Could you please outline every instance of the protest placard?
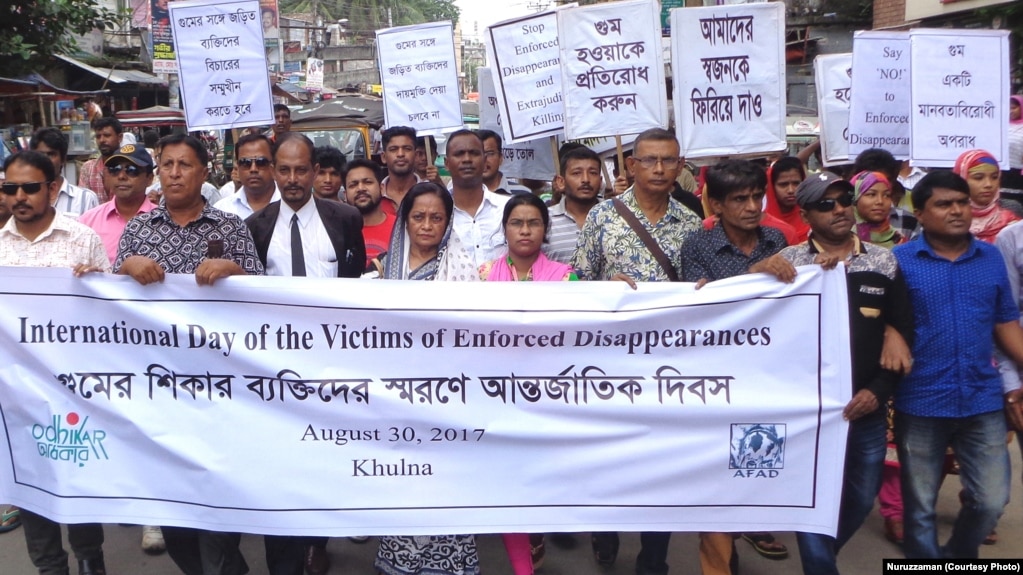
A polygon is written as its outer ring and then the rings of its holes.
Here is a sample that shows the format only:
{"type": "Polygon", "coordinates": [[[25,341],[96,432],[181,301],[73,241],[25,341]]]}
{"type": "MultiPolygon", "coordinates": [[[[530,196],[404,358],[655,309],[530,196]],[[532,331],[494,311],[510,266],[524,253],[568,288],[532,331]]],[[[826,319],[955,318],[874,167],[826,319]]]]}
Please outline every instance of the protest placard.
{"type": "MultiPolygon", "coordinates": [[[[504,140],[501,171],[506,175],[518,178],[527,178],[543,180],[552,180],[557,173],[551,143],[551,136],[513,143],[504,140]]],[[[504,123],[504,117],[501,111],[500,100],[495,89],[492,70],[488,68],[478,68],[480,128],[491,130],[500,134],[504,123]]]]}
{"type": "Polygon", "coordinates": [[[383,88],[385,121],[388,126],[412,126],[421,135],[435,135],[461,129],[463,124],[451,22],[446,21],[378,30],[376,40],[379,66],[383,88]]]}
{"type": "Polygon", "coordinates": [[[852,76],[848,143],[850,156],[854,157],[868,148],[884,148],[900,160],[909,159],[911,92],[909,69],[910,51],[909,33],[902,31],[857,31],[854,35],[854,43],[852,65],[857,72],[852,76]]]}
{"type": "Polygon", "coordinates": [[[170,275],[160,284],[141,286],[129,277],[103,274],[74,278],[70,269],[2,268],[0,303],[18,312],[0,320],[0,500],[67,522],[89,520],[291,535],[410,535],[614,530],[715,531],[772,529],[836,533],[847,427],[841,416],[852,390],[845,273],[801,267],[792,285],[764,275],[745,275],[694,289],[692,284],[649,284],[625,292],[611,282],[460,283],[237,276],[199,287],[192,276],[170,275]]]}
{"type": "Polygon", "coordinates": [[[849,110],[852,76],[852,53],[818,55],[814,61],[814,66],[820,128],[821,153],[824,166],[828,167],[850,162],[848,140],[849,110]]]}
{"type": "Polygon", "coordinates": [[[668,128],[667,98],[661,41],[660,8],[658,2],[651,0],[636,0],[561,9],[557,13],[565,118],[565,138],[574,139],[613,135],[636,134],[650,128],[668,128]]]}
{"type": "Polygon", "coordinates": [[[271,87],[267,73],[258,0],[183,0],[169,4],[171,21],[179,62],[182,102],[189,130],[224,129],[273,124],[271,87]]]}
{"type": "Polygon", "coordinates": [[[485,38],[497,101],[503,119],[502,132],[507,143],[517,143],[545,136],[560,135],[564,129],[564,115],[562,81],[560,70],[560,54],[556,11],[548,11],[526,17],[509,20],[488,27],[485,38]]]}
{"type": "Polygon", "coordinates": [[[991,153],[1005,167],[1008,159],[1008,115],[1006,99],[1010,91],[1008,30],[991,30],[915,29],[910,31],[911,55],[911,128],[910,155],[912,164],[933,167],[951,167],[962,152],[972,149],[983,149],[991,153]]]}
{"type": "Polygon", "coordinates": [[[693,158],[780,151],[785,149],[785,4],[768,3],[672,9],[672,60],[675,72],[673,104],[676,130],[684,157],[693,158]]]}

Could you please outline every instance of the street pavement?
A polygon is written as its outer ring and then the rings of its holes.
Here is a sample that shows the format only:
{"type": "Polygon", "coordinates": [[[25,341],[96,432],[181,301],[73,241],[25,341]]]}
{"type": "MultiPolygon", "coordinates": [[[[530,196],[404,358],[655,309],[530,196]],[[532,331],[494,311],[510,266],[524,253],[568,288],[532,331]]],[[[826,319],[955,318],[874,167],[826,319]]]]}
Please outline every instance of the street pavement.
{"type": "MultiPolygon", "coordinates": [[[[618,561],[612,567],[599,567],[592,558],[588,534],[574,535],[575,548],[566,549],[555,545],[548,536],[546,560],[536,575],[633,575],[635,557],[639,547],[639,534],[624,532],[618,561]]],[[[105,555],[109,575],[176,575],[180,573],[166,555],[148,556],[140,550],[141,528],[116,525],[105,525],[105,555]]],[[[841,552],[839,562],[841,573],[848,575],[872,575],[881,573],[882,559],[902,557],[898,547],[884,539],[882,521],[875,505],[874,511],[860,530],[841,552]]],[[[999,543],[981,548],[981,558],[1022,558],[1023,554],[1023,493],[1020,480],[1021,461],[1018,446],[1014,443],[1010,448],[1013,464],[1012,499],[998,526],[999,543]]],[[[333,575],[374,575],[373,560],[377,545],[376,537],[364,544],[356,544],[344,538],[331,538],[328,547],[333,575]]],[[[741,575],[781,575],[801,572],[794,535],[790,533],[775,533],[789,547],[790,557],[783,560],[771,560],[761,557],[743,540],[738,541],[741,575]]],[[[31,575],[35,573],[27,554],[21,528],[0,536],[0,575],[31,575]]],[[[700,571],[697,553],[698,539],[694,533],[673,535],[669,560],[671,575],[698,575],[700,571]]],[[[485,535],[478,538],[483,575],[513,575],[499,535],[485,535]]],[[[950,475],[941,492],[938,509],[938,520],[941,536],[947,537],[958,509],[959,480],[950,475]]],[[[242,542],[243,553],[249,563],[251,575],[266,575],[262,537],[245,535],[242,542]]],[[[76,573],[72,558],[72,575],[76,573]]]]}

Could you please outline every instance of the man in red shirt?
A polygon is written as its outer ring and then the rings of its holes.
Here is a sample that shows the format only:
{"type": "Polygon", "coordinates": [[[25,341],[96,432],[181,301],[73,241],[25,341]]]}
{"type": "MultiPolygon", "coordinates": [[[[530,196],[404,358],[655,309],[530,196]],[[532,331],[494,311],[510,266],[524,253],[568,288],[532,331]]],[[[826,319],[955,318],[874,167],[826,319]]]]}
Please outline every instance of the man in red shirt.
{"type": "Polygon", "coordinates": [[[363,216],[363,233],[366,249],[366,265],[369,266],[371,261],[388,250],[392,230],[396,220],[396,214],[383,210],[380,180],[380,166],[370,160],[357,159],[347,165],[343,178],[347,203],[356,207],[363,216]]]}

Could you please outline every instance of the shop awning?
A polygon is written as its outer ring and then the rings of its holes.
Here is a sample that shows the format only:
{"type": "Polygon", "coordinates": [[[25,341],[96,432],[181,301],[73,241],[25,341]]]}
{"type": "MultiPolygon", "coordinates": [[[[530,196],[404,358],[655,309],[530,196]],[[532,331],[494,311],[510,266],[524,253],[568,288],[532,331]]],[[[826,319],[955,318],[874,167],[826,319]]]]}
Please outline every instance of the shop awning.
{"type": "Polygon", "coordinates": [[[40,96],[47,100],[60,100],[96,96],[107,94],[110,90],[84,91],[76,91],[58,87],[54,85],[38,74],[34,73],[22,78],[0,78],[0,97],[21,97],[32,98],[40,96]]]}
{"type": "Polygon", "coordinates": [[[154,75],[137,70],[127,69],[122,70],[98,67],[94,67],[69,56],[59,54],[55,54],[56,57],[79,68],[92,73],[114,84],[133,83],[166,86],[167,82],[154,75]]]}

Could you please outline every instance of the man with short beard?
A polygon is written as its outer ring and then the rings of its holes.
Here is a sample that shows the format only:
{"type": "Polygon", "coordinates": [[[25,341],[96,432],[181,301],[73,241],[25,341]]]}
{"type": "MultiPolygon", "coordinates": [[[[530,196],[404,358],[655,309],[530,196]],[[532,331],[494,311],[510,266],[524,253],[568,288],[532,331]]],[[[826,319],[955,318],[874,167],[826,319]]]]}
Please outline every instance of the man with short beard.
{"type": "Polygon", "coordinates": [[[95,192],[100,203],[107,201],[109,196],[104,186],[103,176],[105,161],[120,148],[123,130],[122,124],[115,118],[100,117],[91,122],[100,156],[88,161],[82,166],[78,186],[95,192]]]}
{"type": "Polygon", "coordinates": [[[379,176],[380,167],[370,160],[358,159],[349,164],[343,175],[347,203],[356,207],[363,216],[363,227],[362,232],[366,247],[366,265],[386,251],[396,219],[396,215],[383,210],[379,176]]]}
{"type": "Polygon", "coordinates": [[[394,214],[405,195],[412,186],[421,181],[419,176],[415,171],[416,163],[415,158],[416,132],[414,128],[403,126],[396,126],[385,129],[381,134],[383,150],[381,158],[387,169],[387,176],[381,181],[382,197],[390,201],[384,202],[384,210],[394,214]]]}
{"type": "Polygon", "coordinates": [[[575,250],[579,233],[588,213],[599,201],[598,195],[602,185],[601,164],[599,156],[589,148],[581,145],[567,145],[562,148],[560,156],[560,172],[555,178],[555,184],[564,190],[560,202],[550,207],[550,239],[544,252],[550,259],[563,263],[570,263],[575,250]]]}

